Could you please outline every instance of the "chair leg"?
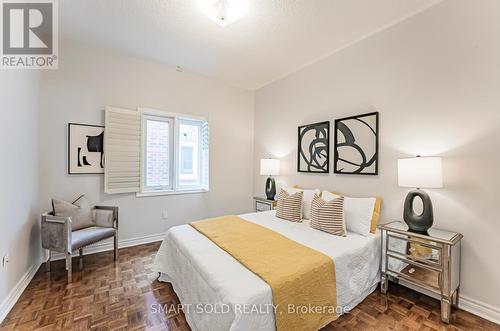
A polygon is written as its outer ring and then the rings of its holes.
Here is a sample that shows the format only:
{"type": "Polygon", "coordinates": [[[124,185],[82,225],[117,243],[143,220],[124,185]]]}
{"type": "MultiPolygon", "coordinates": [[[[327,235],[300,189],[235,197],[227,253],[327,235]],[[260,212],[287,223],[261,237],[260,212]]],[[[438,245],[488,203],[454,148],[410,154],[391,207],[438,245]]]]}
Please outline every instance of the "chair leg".
{"type": "Polygon", "coordinates": [[[80,248],[79,251],[79,267],[81,271],[83,268],[83,248],[80,248]]]}
{"type": "Polygon", "coordinates": [[[46,262],[46,272],[51,272],[51,254],[52,256],[50,249],[48,253],[49,253],[49,254],[48,258],[46,262]]]}
{"type": "Polygon", "coordinates": [[[118,258],[118,238],[117,234],[115,234],[114,239],[114,260],[115,262],[118,258]]]}
{"type": "Polygon", "coordinates": [[[68,252],[66,258],[66,268],[67,272],[68,284],[72,282],[72,257],[71,253],[68,252]]]}

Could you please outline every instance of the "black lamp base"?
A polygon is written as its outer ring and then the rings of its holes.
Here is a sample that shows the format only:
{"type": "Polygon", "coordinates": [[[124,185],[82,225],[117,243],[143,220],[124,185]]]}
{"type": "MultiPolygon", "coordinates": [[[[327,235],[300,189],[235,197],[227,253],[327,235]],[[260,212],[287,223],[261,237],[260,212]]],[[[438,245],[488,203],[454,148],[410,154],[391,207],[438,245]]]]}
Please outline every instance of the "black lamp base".
{"type": "Polygon", "coordinates": [[[421,190],[417,189],[409,192],[405,200],[404,207],[403,218],[410,230],[408,231],[421,234],[428,235],[428,229],[432,227],[434,219],[433,216],[433,208],[431,200],[428,194],[421,190]],[[413,206],[415,197],[419,197],[422,201],[423,205],[423,209],[421,214],[415,213],[413,206]]]}
{"type": "Polygon", "coordinates": [[[275,181],[272,177],[268,177],[266,181],[266,188],[265,190],[267,199],[270,200],[274,200],[274,198],[276,194],[276,190],[275,181]]]}

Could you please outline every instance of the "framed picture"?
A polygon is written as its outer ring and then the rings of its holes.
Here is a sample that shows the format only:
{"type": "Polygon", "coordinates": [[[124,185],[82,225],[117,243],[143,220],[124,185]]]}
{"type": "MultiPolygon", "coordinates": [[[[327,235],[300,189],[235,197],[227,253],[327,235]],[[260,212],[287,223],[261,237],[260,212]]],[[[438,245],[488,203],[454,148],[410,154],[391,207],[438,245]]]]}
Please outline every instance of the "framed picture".
{"type": "Polygon", "coordinates": [[[341,174],[378,175],[378,142],[379,116],[379,112],[374,112],[335,120],[334,137],[334,173],[341,174]]]}
{"type": "Polygon", "coordinates": [[[104,174],[104,126],[70,123],[68,125],[68,174],[104,174]]]}
{"type": "Polygon", "coordinates": [[[330,160],[329,158],[330,140],[330,121],[315,123],[298,127],[298,148],[297,171],[299,172],[316,173],[328,173],[330,160]]]}

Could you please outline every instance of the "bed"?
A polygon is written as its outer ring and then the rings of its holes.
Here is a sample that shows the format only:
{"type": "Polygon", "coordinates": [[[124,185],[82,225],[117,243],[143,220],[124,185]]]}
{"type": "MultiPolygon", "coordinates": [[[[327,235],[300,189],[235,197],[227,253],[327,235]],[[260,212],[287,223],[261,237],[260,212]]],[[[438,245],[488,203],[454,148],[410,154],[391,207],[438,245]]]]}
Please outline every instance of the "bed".
{"type": "MultiPolygon", "coordinates": [[[[155,258],[154,270],[160,273],[159,281],[170,282],[179,298],[188,323],[193,330],[275,330],[272,292],[268,284],[249,270],[203,235],[188,224],[170,228],[155,258]]],[[[274,211],[263,212],[238,215],[243,219],[271,229],[303,245],[310,247],[331,257],[335,263],[338,313],[342,313],[352,309],[374,291],[380,279],[380,233],[364,236],[348,232],[346,237],[336,236],[310,228],[307,220],[301,223],[295,223],[277,218],[274,211]]]]}

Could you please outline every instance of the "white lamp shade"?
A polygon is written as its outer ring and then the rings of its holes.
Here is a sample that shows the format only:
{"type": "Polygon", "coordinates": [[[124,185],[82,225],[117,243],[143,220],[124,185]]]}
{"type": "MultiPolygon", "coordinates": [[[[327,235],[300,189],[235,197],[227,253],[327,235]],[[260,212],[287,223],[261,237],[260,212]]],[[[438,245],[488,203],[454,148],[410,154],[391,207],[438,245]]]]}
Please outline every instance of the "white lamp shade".
{"type": "Polygon", "coordinates": [[[261,159],[260,164],[260,174],[263,175],[271,176],[275,176],[280,174],[280,161],[277,159],[261,159]]]}
{"type": "Polygon", "coordinates": [[[413,158],[398,159],[398,183],[400,187],[427,188],[443,188],[442,169],[442,159],[439,157],[416,157],[413,158]]]}

